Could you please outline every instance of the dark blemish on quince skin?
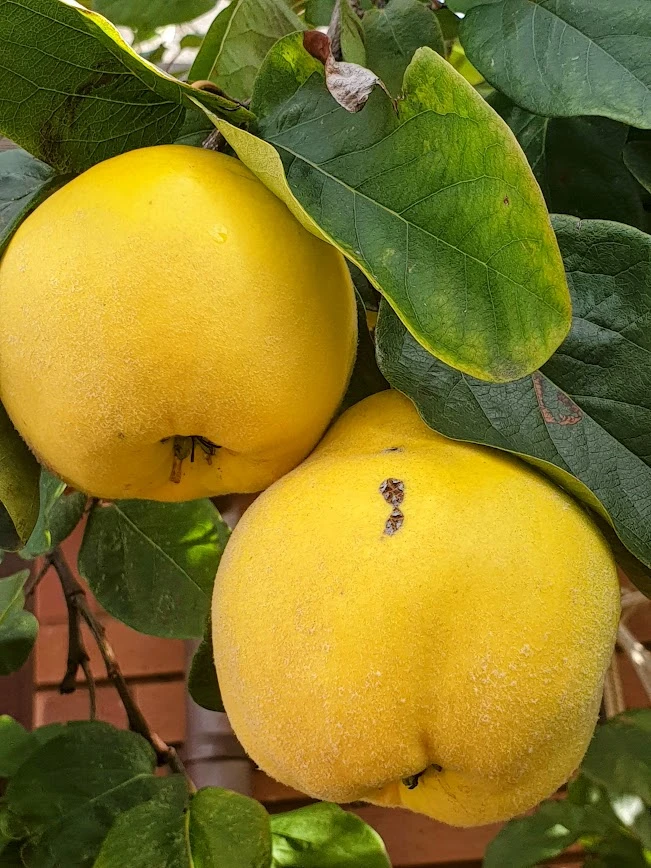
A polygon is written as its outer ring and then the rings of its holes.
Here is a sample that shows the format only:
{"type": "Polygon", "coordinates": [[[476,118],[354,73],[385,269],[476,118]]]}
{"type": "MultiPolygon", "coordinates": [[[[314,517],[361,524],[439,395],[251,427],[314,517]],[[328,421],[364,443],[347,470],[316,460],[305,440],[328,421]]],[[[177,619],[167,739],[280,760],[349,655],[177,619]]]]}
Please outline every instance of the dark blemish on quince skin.
{"type": "Polygon", "coordinates": [[[385,523],[384,534],[390,536],[394,535],[402,526],[404,522],[404,515],[402,511],[399,507],[403,503],[405,495],[405,488],[404,481],[394,478],[388,478],[383,481],[379,487],[379,491],[385,501],[393,507],[389,517],[385,523]]]}

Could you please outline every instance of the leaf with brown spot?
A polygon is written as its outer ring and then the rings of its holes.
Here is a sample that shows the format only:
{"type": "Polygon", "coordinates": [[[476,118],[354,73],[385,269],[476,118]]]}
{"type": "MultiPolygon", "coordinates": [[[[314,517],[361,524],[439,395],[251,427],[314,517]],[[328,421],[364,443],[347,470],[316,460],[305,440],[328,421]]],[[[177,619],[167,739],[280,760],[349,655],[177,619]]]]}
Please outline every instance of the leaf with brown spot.
{"type": "Polygon", "coordinates": [[[420,48],[406,70],[402,97],[395,104],[380,87],[374,87],[364,109],[355,115],[338,106],[325,85],[325,66],[305,50],[302,33],[282,38],[269,52],[256,80],[251,107],[257,118],[253,137],[218,121],[219,129],[249,168],[282,199],[308,229],[338,247],[388,300],[416,339],[431,352],[464,372],[490,380],[509,381],[534,371],[555,350],[570,329],[570,303],[562,262],[539,188],[511,132],[470,85],[431,49],[420,48]],[[502,200],[507,193],[512,205],[505,207],[502,200]]]}
{"type": "Polygon", "coordinates": [[[343,61],[337,61],[333,54],[331,41],[328,36],[318,31],[309,31],[303,35],[303,45],[310,55],[321,62],[324,66],[326,87],[338,104],[351,113],[356,113],[363,108],[376,85],[387,91],[377,75],[360,65],[343,61]]]}

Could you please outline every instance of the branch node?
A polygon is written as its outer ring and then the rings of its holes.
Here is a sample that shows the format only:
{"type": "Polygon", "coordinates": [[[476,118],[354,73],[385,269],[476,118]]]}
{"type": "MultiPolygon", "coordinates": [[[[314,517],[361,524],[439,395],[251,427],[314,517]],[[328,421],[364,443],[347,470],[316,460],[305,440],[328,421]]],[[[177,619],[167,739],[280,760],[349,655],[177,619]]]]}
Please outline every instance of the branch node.
{"type": "Polygon", "coordinates": [[[153,747],[159,766],[167,765],[172,772],[184,775],[189,792],[195,792],[196,788],[175,749],[167,744],[151,729],[133,695],[117,661],[114,651],[107,638],[104,627],[93,613],[88,605],[85,591],[71,570],[61,551],[57,548],[51,554],[51,563],[58,575],[68,608],[69,638],[68,662],[66,672],[60,688],[62,693],[75,691],[77,671],[81,667],[88,681],[91,719],[96,718],[96,690],[81,632],[81,620],[86,623],[101,654],[108,676],[118,693],[126,712],[130,729],[143,737],[153,747]]]}

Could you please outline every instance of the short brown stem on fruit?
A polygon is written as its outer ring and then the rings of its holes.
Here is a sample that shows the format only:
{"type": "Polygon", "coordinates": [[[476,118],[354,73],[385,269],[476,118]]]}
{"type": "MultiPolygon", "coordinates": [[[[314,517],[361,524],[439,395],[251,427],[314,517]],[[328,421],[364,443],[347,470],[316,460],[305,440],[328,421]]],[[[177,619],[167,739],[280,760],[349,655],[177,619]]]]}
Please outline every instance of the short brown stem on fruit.
{"type": "Polygon", "coordinates": [[[418,773],[402,779],[402,784],[411,790],[417,788],[420,778],[431,768],[436,772],[440,772],[443,770],[441,765],[436,764],[432,764],[418,773]]]}
{"type": "MultiPolygon", "coordinates": [[[[185,459],[190,458],[191,463],[194,463],[196,447],[199,446],[203,452],[207,463],[212,465],[212,458],[220,447],[208,439],[198,435],[182,436],[177,436],[173,438],[174,442],[173,447],[173,458],[172,467],[170,475],[170,481],[176,484],[180,483],[182,476],[182,464],[185,459]]],[[[170,438],[166,438],[161,442],[165,442],[170,438]]]]}
{"type": "Polygon", "coordinates": [[[192,443],[191,438],[178,436],[175,436],[173,446],[173,456],[172,469],[170,475],[170,482],[177,484],[181,482],[182,470],[182,462],[190,455],[192,448],[192,443]]]}

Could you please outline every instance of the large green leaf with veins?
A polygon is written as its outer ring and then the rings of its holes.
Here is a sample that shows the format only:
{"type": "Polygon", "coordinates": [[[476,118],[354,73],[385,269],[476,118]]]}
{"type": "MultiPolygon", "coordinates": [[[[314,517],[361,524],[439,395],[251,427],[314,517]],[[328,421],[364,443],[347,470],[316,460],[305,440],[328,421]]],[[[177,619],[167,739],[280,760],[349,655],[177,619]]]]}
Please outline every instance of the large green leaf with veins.
{"type": "Polygon", "coordinates": [[[175,141],[181,129],[189,107],[193,112],[204,104],[219,115],[227,115],[235,124],[249,119],[249,113],[231,100],[194,89],[160,70],[137,55],[122,39],[117,30],[101,15],[59,0],[0,0],[0,43],[3,47],[0,71],[0,131],[61,174],[82,171],[96,163],[131,149],[175,141]]]}
{"type": "Polygon", "coordinates": [[[305,28],[302,21],[283,0],[233,0],[214,20],[206,36],[189,74],[189,80],[209,79],[231,96],[240,99],[250,98],[256,76],[267,52],[279,38],[287,34],[305,28]]]}
{"type": "Polygon", "coordinates": [[[584,218],[612,220],[645,229],[645,216],[642,199],[643,191],[625,161],[626,143],[630,128],[611,119],[598,117],[546,118],[533,114],[516,106],[501,94],[493,94],[488,101],[511,127],[524,151],[544,194],[550,212],[566,214],[584,218]]]}
{"type": "Polygon", "coordinates": [[[252,108],[259,118],[258,132],[265,141],[218,122],[218,126],[243,161],[288,204],[310,229],[333,243],[360,268],[388,300],[406,327],[422,345],[452,366],[478,377],[499,381],[515,379],[542,364],[564,338],[570,323],[570,303],[563,267],[541,192],[519,147],[507,126],[450,65],[431,49],[419,49],[406,72],[397,114],[389,96],[377,87],[362,110],[353,115],[338,106],[325,87],[322,67],[304,51],[300,34],[289,36],[277,43],[266,58],[254,91],[252,108]]]}
{"type": "Polygon", "coordinates": [[[460,38],[469,60],[491,84],[523,108],[544,116],[602,115],[645,129],[651,128],[651,3],[646,0],[540,0],[449,0],[449,8],[467,13],[460,27],[460,38]]]}
{"type": "Polygon", "coordinates": [[[88,5],[117,25],[124,25],[140,31],[150,31],[171,24],[177,24],[190,21],[210,11],[216,4],[216,0],[94,0],[88,5]]]}
{"type": "MultiPolygon", "coordinates": [[[[554,224],[563,255],[572,293],[574,312],[571,334],[541,370],[510,384],[489,384],[457,372],[424,351],[385,304],[381,310],[377,330],[379,368],[392,385],[412,398],[426,422],[446,436],[496,447],[525,456],[556,481],[609,517],[621,541],[647,567],[651,566],[651,446],[649,436],[651,424],[651,236],[624,225],[602,221],[580,221],[570,217],[554,217],[554,224]]],[[[651,596],[651,581],[632,575],[651,596]]]]}

